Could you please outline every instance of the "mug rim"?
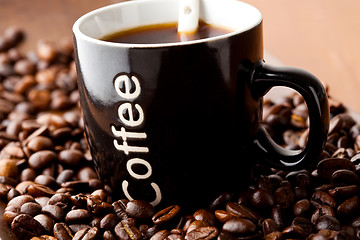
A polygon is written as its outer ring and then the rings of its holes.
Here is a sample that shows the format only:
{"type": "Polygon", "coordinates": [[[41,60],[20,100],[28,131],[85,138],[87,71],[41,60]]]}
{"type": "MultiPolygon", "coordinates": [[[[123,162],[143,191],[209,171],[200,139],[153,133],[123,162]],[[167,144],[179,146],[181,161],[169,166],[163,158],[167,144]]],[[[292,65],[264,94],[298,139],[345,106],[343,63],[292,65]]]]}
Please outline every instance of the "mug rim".
{"type": "MultiPolygon", "coordinates": [[[[169,0],[131,0],[128,1],[112,4],[93,10],[83,15],[77,19],[73,25],[72,30],[75,37],[79,37],[86,41],[91,42],[95,44],[103,45],[113,47],[138,48],[153,48],[166,47],[177,46],[192,45],[200,43],[210,42],[228,38],[232,36],[240,34],[254,28],[262,23],[263,18],[261,12],[257,8],[250,4],[241,1],[235,0],[221,0],[221,2],[227,1],[228,2],[232,2],[235,4],[240,4],[255,11],[258,15],[257,20],[248,25],[248,27],[239,30],[235,30],[230,28],[231,32],[217,36],[206,38],[194,40],[176,42],[158,43],[127,43],[113,42],[102,40],[98,38],[92,37],[82,31],[81,28],[82,24],[92,18],[93,18],[102,13],[109,11],[114,8],[141,4],[148,2],[165,1],[169,2],[169,0]]],[[[220,1],[218,0],[200,0],[203,1],[220,1]]],[[[178,5],[178,0],[172,0],[178,5]]],[[[140,26],[147,26],[147,24],[143,24],[145,25],[140,26]]],[[[129,29],[123,29],[125,31],[129,29]]]]}

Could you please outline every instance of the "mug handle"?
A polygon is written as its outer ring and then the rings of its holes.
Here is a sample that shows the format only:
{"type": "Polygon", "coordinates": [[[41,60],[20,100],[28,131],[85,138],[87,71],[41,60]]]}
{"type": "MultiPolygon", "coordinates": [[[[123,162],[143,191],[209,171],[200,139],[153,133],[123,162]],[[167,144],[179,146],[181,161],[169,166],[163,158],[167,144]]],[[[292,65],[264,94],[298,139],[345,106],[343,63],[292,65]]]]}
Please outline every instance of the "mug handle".
{"type": "Polygon", "coordinates": [[[320,81],[310,73],[300,69],[289,67],[273,67],[266,65],[262,60],[255,63],[250,74],[250,90],[254,98],[258,99],[264,96],[272,87],[279,86],[283,86],[291,88],[295,90],[302,95],[308,108],[310,124],[307,144],[303,150],[288,150],[283,148],[276,144],[266,131],[264,127],[260,126],[254,141],[255,146],[265,161],[274,167],[290,169],[300,169],[309,165],[315,163],[323,148],[327,139],[329,124],[329,106],[326,92],[320,81]]]}

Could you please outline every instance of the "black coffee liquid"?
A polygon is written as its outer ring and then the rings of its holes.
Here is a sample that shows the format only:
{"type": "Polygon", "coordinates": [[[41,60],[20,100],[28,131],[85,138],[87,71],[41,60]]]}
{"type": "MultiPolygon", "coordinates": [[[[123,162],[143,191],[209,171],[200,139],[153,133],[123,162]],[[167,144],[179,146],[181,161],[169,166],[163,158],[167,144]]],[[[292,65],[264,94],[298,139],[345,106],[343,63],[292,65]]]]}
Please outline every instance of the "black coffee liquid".
{"type": "Polygon", "coordinates": [[[177,23],[160,24],[154,25],[143,26],[135,28],[128,30],[113,33],[102,38],[101,40],[112,42],[123,43],[147,44],[162,43],[169,43],[187,41],[202,39],[226,34],[231,32],[231,30],[222,28],[212,25],[208,24],[203,21],[199,21],[198,30],[193,34],[178,34],[177,29],[177,23]]]}

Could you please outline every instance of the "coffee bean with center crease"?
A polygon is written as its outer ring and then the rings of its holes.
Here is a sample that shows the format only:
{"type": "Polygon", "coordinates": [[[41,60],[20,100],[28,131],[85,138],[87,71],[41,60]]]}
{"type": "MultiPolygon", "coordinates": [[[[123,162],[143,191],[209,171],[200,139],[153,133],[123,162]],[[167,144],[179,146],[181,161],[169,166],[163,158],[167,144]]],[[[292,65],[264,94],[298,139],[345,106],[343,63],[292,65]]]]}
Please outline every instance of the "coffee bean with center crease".
{"type": "Polygon", "coordinates": [[[205,209],[198,209],[193,215],[194,219],[197,220],[208,222],[211,226],[215,225],[215,217],[214,213],[209,210],[205,209]]]}
{"type": "Polygon", "coordinates": [[[229,202],[226,206],[226,210],[231,214],[237,217],[246,218],[254,222],[258,221],[258,217],[256,213],[255,213],[250,209],[240,204],[235,203],[233,202],[229,202]]]}
{"type": "Polygon", "coordinates": [[[320,217],[319,218],[315,224],[315,228],[318,232],[319,231],[323,229],[336,230],[336,231],[340,230],[341,226],[340,222],[334,217],[328,215],[324,215],[320,217]]]}
{"type": "Polygon", "coordinates": [[[252,193],[250,199],[251,204],[256,208],[262,209],[264,208],[268,208],[273,206],[275,202],[274,196],[268,191],[264,189],[258,188],[259,189],[255,189],[252,193]]]}
{"type": "Polygon", "coordinates": [[[51,233],[53,231],[53,227],[55,223],[54,219],[44,214],[39,214],[34,217],[34,219],[40,223],[42,225],[46,232],[51,233]]]}
{"type": "Polygon", "coordinates": [[[142,235],[140,232],[133,223],[128,221],[129,220],[123,220],[116,225],[114,229],[115,234],[119,239],[128,240],[137,240],[141,239],[142,235]]]}
{"type": "Polygon", "coordinates": [[[56,221],[58,222],[63,220],[65,216],[65,214],[64,210],[60,207],[56,205],[45,205],[42,209],[41,211],[42,213],[47,215],[51,217],[56,221]]]}
{"type": "Polygon", "coordinates": [[[34,197],[46,196],[50,197],[56,193],[50,188],[46,186],[39,184],[31,184],[27,189],[28,194],[34,197]]]}
{"type": "Polygon", "coordinates": [[[54,236],[59,240],[72,240],[73,236],[70,229],[69,228],[65,223],[56,223],[53,228],[54,236]]]}
{"type": "Polygon", "coordinates": [[[185,237],[185,239],[190,240],[199,240],[201,239],[206,240],[213,239],[218,236],[219,232],[217,228],[215,227],[210,226],[208,227],[201,227],[187,233],[185,237]]]}
{"type": "Polygon", "coordinates": [[[97,227],[93,227],[91,228],[84,228],[77,232],[74,236],[72,240],[94,240],[99,239],[100,235],[100,232],[98,228],[97,227]]]}
{"type": "Polygon", "coordinates": [[[268,218],[264,220],[262,224],[262,228],[264,235],[267,235],[273,232],[275,232],[279,230],[278,226],[277,225],[273,219],[269,218],[268,218]]]}
{"type": "Polygon", "coordinates": [[[160,211],[153,215],[152,220],[156,225],[162,225],[166,223],[170,222],[179,214],[180,210],[180,206],[178,205],[172,205],[174,206],[170,206],[160,211]]]}
{"type": "Polygon", "coordinates": [[[311,217],[311,221],[314,225],[320,217],[324,215],[328,215],[329,216],[335,217],[335,211],[331,207],[326,205],[321,205],[323,206],[318,207],[314,212],[311,217]]]}
{"type": "Polygon", "coordinates": [[[14,232],[16,236],[22,239],[30,239],[31,237],[41,235],[44,231],[44,230],[41,224],[37,221],[33,219],[34,218],[29,215],[25,214],[21,214],[14,218],[12,222],[11,227],[12,231],[14,232]]]}
{"type": "Polygon", "coordinates": [[[321,207],[322,205],[326,205],[332,208],[335,208],[336,206],[336,201],[327,193],[320,191],[318,191],[314,193],[311,198],[311,203],[317,208],[321,207]]]}

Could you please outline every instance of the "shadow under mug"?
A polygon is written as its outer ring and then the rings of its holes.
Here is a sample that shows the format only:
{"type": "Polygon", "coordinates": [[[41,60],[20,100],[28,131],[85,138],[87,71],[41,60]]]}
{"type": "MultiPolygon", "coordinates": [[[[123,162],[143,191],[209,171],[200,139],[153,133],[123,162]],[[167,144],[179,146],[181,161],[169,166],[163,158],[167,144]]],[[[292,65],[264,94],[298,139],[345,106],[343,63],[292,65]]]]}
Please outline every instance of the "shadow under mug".
{"type": "Polygon", "coordinates": [[[317,159],[326,141],[329,122],[329,109],[326,93],[321,83],[312,75],[300,69],[271,67],[263,62],[262,16],[256,8],[235,0],[200,0],[200,17],[206,22],[234,30],[230,33],[216,37],[186,42],[158,44],[131,44],[115,43],[98,40],[105,35],[124,29],[140,26],[177,21],[178,1],[160,0],[138,0],[111,5],[86,14],[77,21],[73,27],[78,75],[78,82],[86,134],[96,170],[103,182],[111,187],[114,198],[143,199],[155,205],[181,204],[185,207],[205,206],[221,192],[239,190],[249,182],[249,169],[259,160],[272,166],[289,170],[306,167],[317,159]],[[296,90],[303,96],[308,107],[310,127],[307,146],[301,151],[291,151],[283,149],[272,140],[261,125],[262,115],[262,98],[273,86],[286,86],[296,90]]]}

